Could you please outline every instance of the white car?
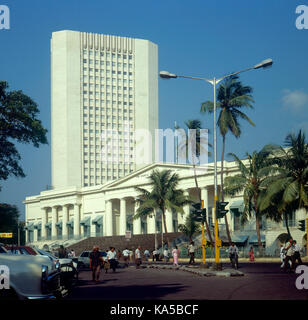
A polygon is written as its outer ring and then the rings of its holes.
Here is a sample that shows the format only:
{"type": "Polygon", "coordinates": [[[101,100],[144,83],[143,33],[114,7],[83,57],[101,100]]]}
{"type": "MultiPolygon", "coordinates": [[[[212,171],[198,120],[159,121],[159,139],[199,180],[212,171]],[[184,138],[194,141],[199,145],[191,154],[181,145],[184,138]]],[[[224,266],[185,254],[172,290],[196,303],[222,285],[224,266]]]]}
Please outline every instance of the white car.
{"type": "Polygon", "coordinates": [[[6,275],[5,280],[3,283],[3,287],[0,291],[0,298],[9,299],[15,298],[22,299],[54,299],[62,296],[60,281],[60,263],[56,264],[47,257],[38,255],[20,255],[8,253],[8,252],[0,243],[0,265],[5,266],[8,273],[4,272],[1,276],[6,275]],[[5,288],[4,284],[9,287],[5,288]]]}

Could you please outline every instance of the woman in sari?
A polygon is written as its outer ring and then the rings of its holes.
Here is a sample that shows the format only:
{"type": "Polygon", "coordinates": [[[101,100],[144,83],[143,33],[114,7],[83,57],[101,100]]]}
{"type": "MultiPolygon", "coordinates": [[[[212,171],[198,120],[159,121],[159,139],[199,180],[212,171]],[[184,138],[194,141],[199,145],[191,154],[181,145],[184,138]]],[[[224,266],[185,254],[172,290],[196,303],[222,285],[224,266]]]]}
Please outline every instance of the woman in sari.
{"type": "Polygon", "coordinates": [[[173,260],[173,265],[178,266],[178,262],[179,250],[177,246],[174,246],[176,247],[172,250],[173,260]]]}

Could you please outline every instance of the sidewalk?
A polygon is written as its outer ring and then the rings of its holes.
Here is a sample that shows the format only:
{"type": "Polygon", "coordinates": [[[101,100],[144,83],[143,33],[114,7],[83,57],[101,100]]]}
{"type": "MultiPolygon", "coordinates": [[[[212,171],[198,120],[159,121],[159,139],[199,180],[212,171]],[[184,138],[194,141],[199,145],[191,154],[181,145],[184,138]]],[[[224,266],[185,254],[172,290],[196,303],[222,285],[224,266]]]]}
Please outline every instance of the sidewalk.
{"type": "MultiPolygon", "coordinates": [[[[265,262],[271,263],[275,262],[277,263],[281,263],[281,261],[279,257],[255,257],[255,261],[250,263],[267,263],[265,262]]],[[[179,258],[179,262],[187,263],[189,262],[189,258],[179,258]]],[[[228,263],[230,262],[229,258],[222,258],[221,257],[220,262],[224,263],[228,263]]],[[[239,262],[250,262],[249,259],[250,258],[238,258],[239,262]]],[[[208,263],[212,263],[215,262],[215,258],[206,258],[206,262],[208,263]]],[[[308,262],[308,257],[306,256],[302,257],[301,258],[303,262],[308,262]]],[[[195,261],[198,263],[202,263],[202,258],[195,258],[195,261]]]]}

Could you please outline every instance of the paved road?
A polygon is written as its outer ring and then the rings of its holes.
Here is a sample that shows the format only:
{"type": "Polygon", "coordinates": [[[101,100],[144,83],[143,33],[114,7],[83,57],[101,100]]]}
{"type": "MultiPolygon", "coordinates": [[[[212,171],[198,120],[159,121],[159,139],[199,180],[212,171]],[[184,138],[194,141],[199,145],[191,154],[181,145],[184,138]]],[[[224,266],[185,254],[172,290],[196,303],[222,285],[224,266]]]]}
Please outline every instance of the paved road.
{"type": "Polygon", "coordinates": [[[308,290],[298,290],[295,286],[296,274],[285,274],[280,271],[280,264],[276,263],[247,263],[241,265],[239,270],[245,273],[245,276],[239,277],[203,277],[182,271],[147,269],[139,269],[137,270],[133,267],[122,269],[118,269],[115,274],[108,270],[108,274],[101,272],[101,282],[97,284],[92,282],[90,271],[82,271],[80,274],[80,280],[78,285],[67,299],[80,300],[94,299],[113,300],[180,300],[185,299],[208,300],[215,300],[219,299],[230,300],[244,299],[247,300],[275,300],[280,299],[295,300],[308,300],[308,290]]]}

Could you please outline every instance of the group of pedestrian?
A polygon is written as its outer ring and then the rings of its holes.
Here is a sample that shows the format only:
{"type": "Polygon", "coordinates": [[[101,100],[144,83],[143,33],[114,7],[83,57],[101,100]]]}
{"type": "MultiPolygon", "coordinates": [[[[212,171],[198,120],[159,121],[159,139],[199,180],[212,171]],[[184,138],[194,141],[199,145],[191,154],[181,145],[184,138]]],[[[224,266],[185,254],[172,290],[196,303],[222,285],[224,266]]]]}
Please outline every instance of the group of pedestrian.
{"type": "Polygon", "coordinates": [[[296,261],[300,266],[302,263],[301,257],[300,253],[301,249],[299,245],[297,244],[296,240],[293,240],[293,238],[291,238],[286,242],[285,246],[281,245],[280,256],[282,264],[281,265],[281,269],[285,272],[289,269],[290,272],[294,272],[296,261]]]}

